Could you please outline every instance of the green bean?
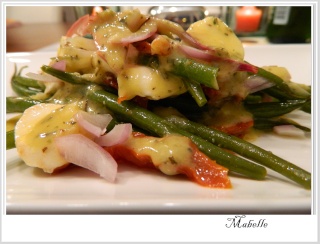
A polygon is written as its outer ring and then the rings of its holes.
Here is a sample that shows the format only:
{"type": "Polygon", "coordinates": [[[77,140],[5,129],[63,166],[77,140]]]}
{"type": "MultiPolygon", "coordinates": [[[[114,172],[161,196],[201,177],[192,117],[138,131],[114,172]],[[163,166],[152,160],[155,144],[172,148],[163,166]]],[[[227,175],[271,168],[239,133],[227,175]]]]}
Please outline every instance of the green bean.
{"type": "Polygon", "coordinates": [[[39,90],[30,89],[29,87],[20,84],[14,79],[12,79],[11,82],[11,86],[13,91],[20,96],[30,96],[35,95],[39,93],[39,90]]]}
{"type": "Polygon", "coordinates": [[[86,85],[93,83],[79,76],[75,75],[71,73],[65,72],[46,65],[43,65],[41,68],[42,71],[51,75],[64,81],[68,81],[69,83],[76,84],[81,84],[86,85]]]}
{"type": "Polygon", "coordinates": [[[7,113],[24,112],[24,110],[34,105],[41,103],[41,101],[39,100],[33,99],[29,97],[6,97],[6,111],[7,113]]]}
{"type": "Polygon", "coordinates": [[[172,107],[176,109],[181,113],[185,114],[188,117],[199,117],[202,112],[207,109],[207,105],[202,106],[204,107],[199,107],[189,93],[186,93],[179,96],[172,98],[168,98],[155,101],[149,101],[148,104],[151,107],[165,106],[166,107],[172,107]]]}
{"type": "Polygon", "coordinates": [[[303,107],[304,105],[307,101],[303,100],[288,100],[290,101],[282,102],[266,102],[262,103],[244,104],[246,109],[251,113],[252,113],[254,117],[265,118],[269,118],[283,115],[292,112],[292,111],[297,109],[303,107]]]}
{"type": "MultiPolygon", "coordinates": [[[[280,101],[285,101],[289,100],[302,99],[299,97],[295,96],[290,93],[287,92],[287,91],[279,89],[278,87],[272,87],[265,89],[262,91],[270,96],[275,98],[279,100],[280,101]]],[[[302,98],[304,100],[306,98],[302,98]]]]}
{"type": "Polygon", "coordinates": [[[263,179],[267,173],[265,168],[227,152],[220,148],[199,137],[179,128],[171,123],[166,122],[166,120],[156,115],[150,111],[142,108],[130,101],[124,101],[118,104],[118,97],[115,95],[107,92],[92,85],[88,90],[87,98],[100,102],[116,114],[120,114],[122,118],[138,127],[139,127],[153,134],[160,136],[164,136],[170,134],[179,134],[190,138],[198,147],[200,151],[204,152],[207,156],[216,161],[223,166],[227,167],[231,171],[241,174],[253,179],[263,179]]]}
{"type": "Polygon", "coordinates": [[[6,134],[6,150],[8,150],[14,148],[15,148],[15,141],[14,130],[9,130],[11,131],[7,131],[6,134]]]}
{"type": "Polygon", "coordinates": [[[262,102],[262,95],[258,94],[254,94],[256,93],[252,94],[249,94],[249,95],[245,97],[244,102],[244,103],[249,104],[253,104],[262,102]]]}
{"type": "Polygon", "coordinates": [[[302,94],[296,92],[288,86],[288,83],[278,76],[262,68],[258,67],[258,71],[257,75],[263,77],[267,79],[271,82],[275,84],[275,86],[269,88],[264,90],[267,93],[281,100],[286,100],[291,99],[289,100],[302,99],[306,99],[310,98],[310,96],[300,95],[302,94]]]}
{"type": "Polygon", "coordinates": [[[301,108],[301,110],[307,113],[311,114],[311,100],[310,100],[304,104],[301,108]]]}
{"type": "Polygon", "coordinates": [[[20,96],[31,96],[43,91],[44,89],[45,88],[41,85],[35,80],[23,77],[21,75],[22,70],[28,66],[25,66],[21,67],[19,71],[17,70],[17,66],[15,63],[14,73],[12,77],[11,78],[11,86],[13,91],[20,96]]]}
{"type": "Polygon", "coordinates": [[[188,91],[193,98],[196,102],[199,107],[200,107],[204,106],[207,102],[207,100],[200,84],[192,81],[185,81],[184,79],[184,83],[187,88],[188,91]]]}
{"type": "Polygon", "coordinates": [[[198,123],[192,122],[188,120],[174,116],[166,119],[176,125],[192,133],[196,134],[209,141],[219,146],[233,151],[244,157],[248,158],[277,172],[281,174],[308,189],[312,188],[311,187],[311,177],[310,173],[295,165],[255,145],[231,135],[226,134],[217,130],[210,128],[198,123]]]}
{"type": "Polygon", "coordinates": [[[173,68],[172,68],[171,72],[177,75],[185,78],[199,83],[211,88],[215,89],[219,89],[218,84],[216,78],[219,68],[213,66],[200,63],[190,59],[182,58],[178,58],[171,60],[173,68]]]}
{"type": "MultiPolygon", "coordinates": [[[[41,68],[43,71],[57,78],[61,79],[61,80],[74,85],[90,85],[93,83],[83,78],[71,73],[55,69],[49,66],[43,65],[41,68]]],[[[102,84],[101,86],[107,91],[111,93],[116,94],[117,92],[118,91],[114,88],[110,86],[102,84]]]]}
{"type": "MultiPolygon", "coordinates": [[[[175,98],[173,103],[172,104],[172,99],[168,98],[169,99],[164,99],[157,101],[149,101],[150,104],[158,104],[163,105],[174,104],[174,106],[178,106],[181,110],[190,114],[194,112],[198,114],[200,110],[198,105],[193,100],[188,97],[184,96],[185,94],[175,98]],[[189,111],[184,111],[187,109],[189,111]]],[[[48,66],[43,66],[43,70],[44,72],[48,72],[52,75],[62,80],[71,84],[72,84],[76,83],[74,81],[78,79],[79,77],[71,73],[64,72],[59,70],[56,70],[48,66]],[[52,70],[55,72],[51,72],[52,70]]],[[[114,94],[118,93],[115,89],[108,86],[103,86],[104,90],[105,90],[114,94]]],[[[76,84],[80,84],[85,85],[88,83],[82,83],[80,82],[76,84]]],[[[152,56],[149,58],[153,60],[152,56]]]]}
{"type": "MultiPolygon", "coordinates": [[[[200,83],[192,81],[193,80],[186,80],[184,79],[183,81],[188,91],[193,98],[195,100],[199,107],[201,107],[207,103],[207,100],[200,84],[200,83]]],[[[139,64],[148,66],[157,69],[159,66],[159,61],[157,56],[153,55],[141,55],[143,56],[139,56],[138,62],[139,64]]],[[[174,73],[184,77],[190,78],[190,76],[186,74],[182,74],[176,70],[172,72],[174,73]]],[[[183,66],[182,64],[179,65],[183,66]]],[[[174,68],[177,69],[177,67],[174,68]]]]}
{"type": "Polygon", "coordinates": [[[271,130],[274,128],[272,127],[283,125],[292,125],[306,132],[310,132],[311,131],[310,128],[303,126],[294,121],[283,117],[278,117],[280,118],[254,118],[254,128],[265,131],[271,130]]]}
{"type": "Polygon", "coordinates": [[[22,85],[27,87],[36,89],[40,91],[44,91],[45,87],[45,86],[41,84],[36,80],[29,78],[18,75],[14,76],[13,75],[13,79],[18,83],[22,85]]]}

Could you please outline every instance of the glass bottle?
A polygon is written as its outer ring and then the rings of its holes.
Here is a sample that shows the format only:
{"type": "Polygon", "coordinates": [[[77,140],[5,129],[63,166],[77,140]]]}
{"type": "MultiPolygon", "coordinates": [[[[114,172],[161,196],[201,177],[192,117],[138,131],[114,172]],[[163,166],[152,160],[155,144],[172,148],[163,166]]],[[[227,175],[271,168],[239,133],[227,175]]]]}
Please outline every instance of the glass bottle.
{"type": "Polygon", "coordinates": [[[303,6],[275,6],[272,15],[272,17],[267,27],[266,31],[266,35],[268,39],[271,43],[307,43],[311,41],[311,7],[303,6]]]}

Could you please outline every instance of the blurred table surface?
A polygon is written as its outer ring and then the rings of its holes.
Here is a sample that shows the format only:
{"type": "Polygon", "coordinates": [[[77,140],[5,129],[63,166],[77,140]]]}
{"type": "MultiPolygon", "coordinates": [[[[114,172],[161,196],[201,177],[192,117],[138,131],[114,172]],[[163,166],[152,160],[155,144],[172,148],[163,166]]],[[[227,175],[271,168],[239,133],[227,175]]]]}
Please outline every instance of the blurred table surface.
{"type": "Polygon", "coordinates": [[[61,23],[38,23],[34,24],[23,24],[7,28],[6,31],[6,52],[27,52],[34,51],[54,43],[58,43],[61,37],[61,36],[65,35],[71,24],[61,23]]]}

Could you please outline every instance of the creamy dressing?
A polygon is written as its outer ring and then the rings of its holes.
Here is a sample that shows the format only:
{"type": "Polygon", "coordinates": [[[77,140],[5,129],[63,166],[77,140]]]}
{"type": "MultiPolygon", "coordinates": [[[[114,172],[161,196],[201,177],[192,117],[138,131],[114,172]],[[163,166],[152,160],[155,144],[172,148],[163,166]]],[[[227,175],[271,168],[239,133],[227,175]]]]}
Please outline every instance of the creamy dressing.
{"type": "Polygon", "coordinates": [[[73,103],[73,104],[64,105],[52,104],[38,104],[26,110],[16,125],[15,130],[15,140],[17,151],[21,159],[28,165],[34,167],[38,167],[42,169],[46,172],[51,173],[57,168],[61,167],[69,163],[62,158],[54,143],[55,138],[65,135],[79,133],[80,129],[75,121],[74,116],[80,109],[77,104],[73,103]]]}
{"type": "Polygon", "coordinates": [[[57,58],[52,61],[52,63],[62,60],[66,61],[66,72],[77,73],[86,79],[92,82],[100,83],[104,81],[107,72],[112,72],[112,70],[108,63],[105,61],[103,56],[100,56],[93,40],[82,37],[76,36],[71,38],[62,37],[60,41],[60,46],[57,53],[57,58]]]}
{"type": "Polygon", "coordinates": [[[68,83],[64,83],[63,87],[56,92],[50,99],[51,102],[56,103],[62,104],[71,103],[82,101],[85,97],[86,89],[88,87],[81,85],[76,85],[68,83]]]}
{"type": "Polygon", "coordinates": [[[73,119],[74,115],[81,109],[75,104],[71,104],[62,106],[50,111],[47,115],[42,117],[38,122],[34,124],[33,129],[26,137],[29,141],[31,143],[35,146],[41,146],[45,147],[49,146],[49,144],[53,142],[54,138],[64,135],[75,133],[79,132],[79,129],[74,118],[73,119]]]}
{"type": "Polygon", "coordinates": [[[253,120],[252,115],[252,114],[247,111],[243,106],[241,103],[234,102],[230,101],[231,102],[227,102],[220,108],[212,114],[205,118],[203,122],[208,125],[211,126],[220,127],[218,126],[223,126],[227,127],[236,125],[238,123],[245,123],[253,120]]]}
{"type": "Polygon", "coordinates": [[[72,47],[67,46],[63,46],[65,47],[59,49],[58,54],[58,58],[61,60],[65,60],[67,65],[67,68],[68,72],[73,72],[86,73],[93,72],[91,71],[95,69],[92,65],[92,57],[93,51],[89,51],[72,47]]]}
{"type": "Polygon", "coordinates": [[[124,69],[118,76],[118,82],[119,90],[118,88],[119,99],[123,98],[127,100],[131,99],[136,96],[146,97],[153,100],[156,100],[184,93],[186,89],[181,78],[171,75],[166,75],[158,70],[145,66],[135,66],[124,69]]]}
{"type": "Polygon", "coordinates": [[[93,39],[85,38],[86,37],[76,36],[70,37],[62,36],[60,42],[60,46],[68,46],[77,48],[90,51],[96,51],[96,47],[95,43],[93,39]]]}
{"type": "Polygon", "coordinates": [[[159,168],[164,174],[169,175],[174,175],[180,173],[176,170],[181,166],[193,166],[193,151],[190,145],[190,139],[182,136],[176,135],[169,135],[162,138],[150,137],[131,137],[124,145],[131,149],[136,153],[140,155],[146,155],[150,156],[155,167],[159,168]]]}
{"type": "Polygon", "coordinates": [[[217,53],[223,57],[228,57],[233,58],[239,60],[243,60],[244,56],[244,49],[242,43],[234,33],[224,22],[219,19],[215,17],[208,17],[204,19],[191,24],[187,31],[190,35],[201,43],[212,48],[217,51],[217,53]]]}
{"type": "Polygon", "coordinates": [[[134,38],[145,33],[147,33],[151,30],[156,29],[155,23],[148,20],[144,22],[136,32],[132,32],[129,27],[126,20],[127,16],[126,13],[121,13],[115,14],[110,11],[105,11],[102,13],[98,14],[101,19],[105,20],[102,24],[100,19],[97,23],[93,22],[94,38],[98,47],[98,49],[115,74],[119,73],[125,66],[126,62],[127,48],[122,42],[124,38],[134,38]]]}
{"type": "MultiPolygon", "coordinates": [[[[218,72],[217,81],[218,79],[219,89],[219,95],[217,98],[219,100],[230,97],[235,96],[239,98],[245,98],[248,94],[248,88],[244,85],[245,81],[248,76],[249,75],[245,72],[234,72],[228,64],[220,64],[219,66],[221,67],[218,72]]],[[[216,99],[212,100],[216,101],[216,99]]]]}
{"type": "Polygon", "coordinates": [[[19,120],[20,119],[22,114],[19,114],[11,118],[6,121],[6,132],[13,130],[14,130],[16,124],[19,120]]]}
{"type": "Polygon", "coordinates": [[[263,66],[262,68],[278,76],[285,81],[288,82],[291,80],[291,76],[289,72],[285,67],[275,66],[263,66]]]}

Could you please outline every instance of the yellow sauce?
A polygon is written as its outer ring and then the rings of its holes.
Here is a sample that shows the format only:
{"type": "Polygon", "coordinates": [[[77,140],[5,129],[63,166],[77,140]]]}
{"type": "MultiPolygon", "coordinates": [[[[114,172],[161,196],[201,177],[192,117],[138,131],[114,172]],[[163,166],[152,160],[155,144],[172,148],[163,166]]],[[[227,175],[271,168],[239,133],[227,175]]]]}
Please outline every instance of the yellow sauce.
{"type": "Polygon", "coordinates": [[[123,70],[118,77],[118,84],[119,88],[118,93],[120,98],[124,98],[127,100],[131,99],[136,96],[146,97],[153,100],[156,100],[184,93],[186,90],[182,80],[178,76],[169,75],[165,76],[163,73],[158,70],[149,67],[143,66],[133,66],[123,70]]]}
{"type": "Polygon", "coordinates": [[[58,137],[64,135],[77,133],[79,131],[79,127],[77,126],[75,121],[74,116],[78,111],[80,111],[79,107],[75,104],[70,104],[58,108],[53,110],[36,123],[33,128],[27,136],[30,143],[31,143],[35,146],[41,146],[45,147],[52,143],[55,137],[58,137]]]}
{"type": "Polygon", "coordinates": [[[239,60],[243,60],[244,56],[244,50],[243,46],[241,42],[234,33],[224,22],[219,19],[215,17],[208,17],[204,19],[194,23],[189,27],[187,31],[190,35],[201,43],[212,48],[217,51],[219,55],[232,58],[239,60]]]}
{"type": "Polygon", "coordinates": [[[207,125],[216,127],[223,126],[227,127],[235,125],[238,123],[243,123],[247,122],[252,121],[252,114],[250,113],[244,108],[242,104],[229,101],[231,102],[226,102],[220,109],[215,112],[213,116],[211,115],[205,118],[203,122],[207,125]]]}
{"type": "Polygon", "coordinates": [[[9,131],[14,130],[16,124],[20,118],[21,116],[21,114],[20,114],[18,115],[17,115],[11,118],[6,121],[6,131],[9,131]]]}
{"type": "Polygon", "coordinates": [[[38,104],[26,110],[16,125],[15,130],[15,140],[17,151],[21,159],[24,160],[27,165],[34,167],[38,167],[42,169],[46,172],[51,173],[56,169],[68,163],[61,156],[53,142],[56,137],[70,134],[79,133],[80,128],[75,121],[74,116],[80,109],[77,104],[73,103],[73,104],[64,105],[50,104],[38,104]]]}
{"type": "Polygon", "coordinates": [[[193,163],[192,160],[193,152],[190,146],[190,139],[182,136],[176,135],[169,135],[162,138],[150,137],[132,137],[124,144],[138,154],[143,155],[149,155],[154,165],[161,170],[164,174],[169,175],[174,175],[178,173],[177,170],[178,167],[183,165],[192,167],[193,163]]]}

